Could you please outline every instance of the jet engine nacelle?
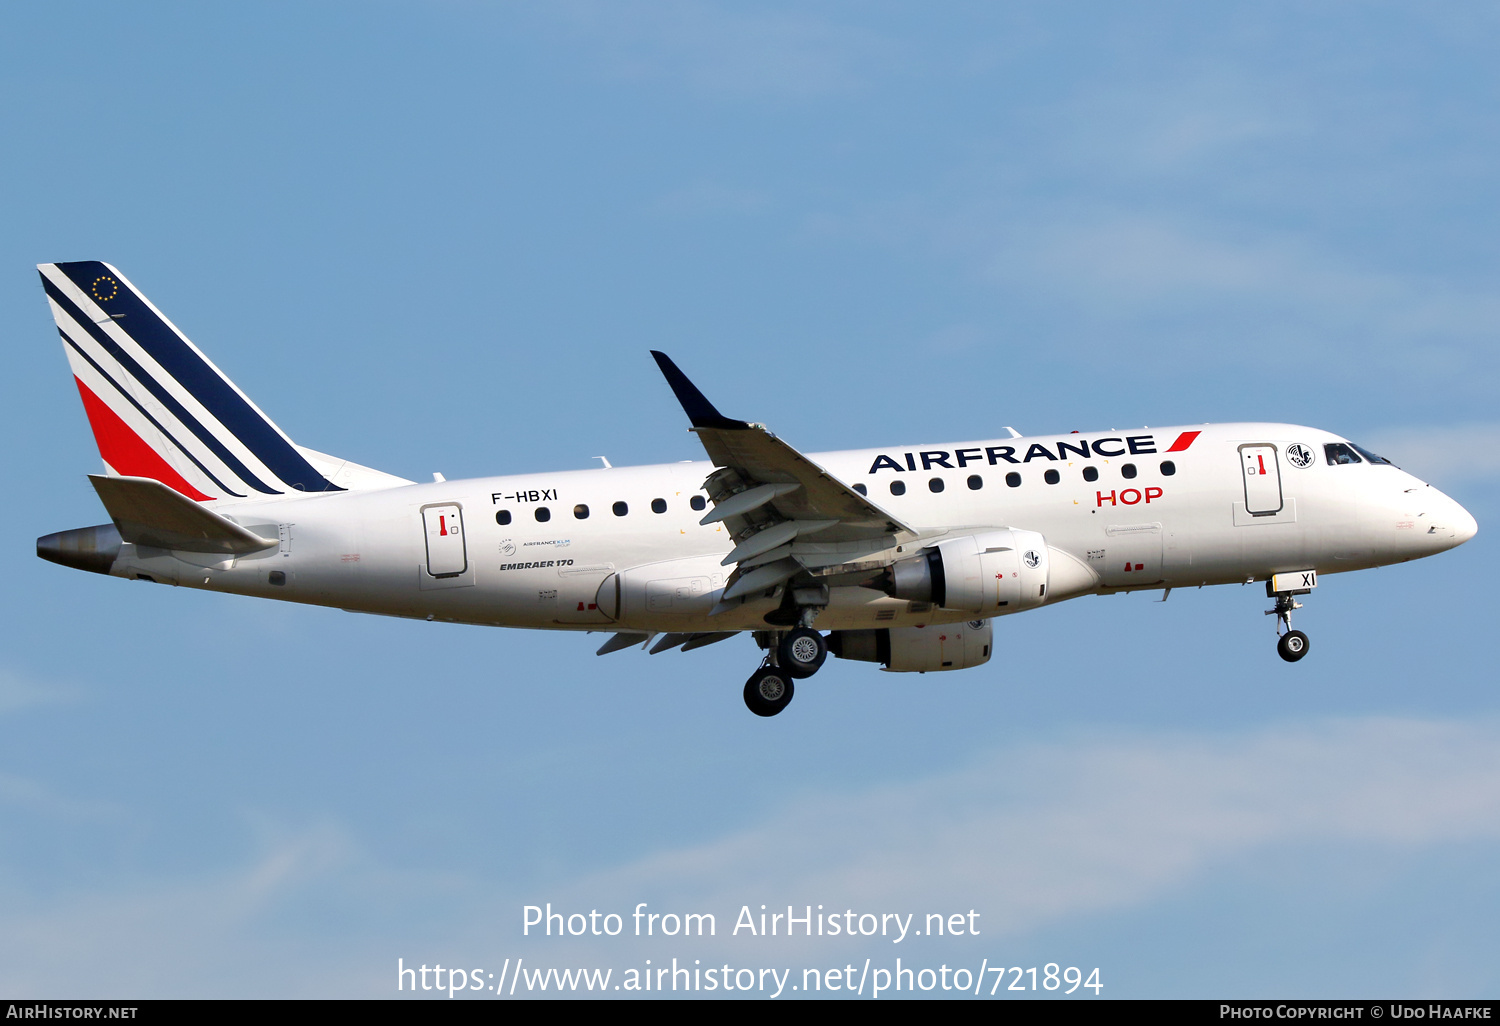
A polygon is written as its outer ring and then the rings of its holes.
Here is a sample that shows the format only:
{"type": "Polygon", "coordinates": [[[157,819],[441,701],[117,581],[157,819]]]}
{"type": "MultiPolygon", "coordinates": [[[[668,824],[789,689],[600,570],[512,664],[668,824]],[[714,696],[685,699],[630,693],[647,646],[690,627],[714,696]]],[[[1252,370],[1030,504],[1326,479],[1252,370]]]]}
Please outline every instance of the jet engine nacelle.
{"type": "Polygon", "coordinates": [[[989,615],[1033,607],[1046,601],[1050,567],[1049,550],[1041,533],[1009,529],[963,536],[939,542],[918,555],[893,564],[880,586],[891,596],[909,601],[930,602],[940,607],[989,615]]]}
{"type": "Polygon", "coordinates": [[[833,631],[827,637],[828,651],[840,658],[878,662],[887,670],[897,672],[921,672],[951,670],[981,665],[989,660],[992,649],[992,626],[990,620],[973,620],[965,623],[877,629],[833,631]]]}

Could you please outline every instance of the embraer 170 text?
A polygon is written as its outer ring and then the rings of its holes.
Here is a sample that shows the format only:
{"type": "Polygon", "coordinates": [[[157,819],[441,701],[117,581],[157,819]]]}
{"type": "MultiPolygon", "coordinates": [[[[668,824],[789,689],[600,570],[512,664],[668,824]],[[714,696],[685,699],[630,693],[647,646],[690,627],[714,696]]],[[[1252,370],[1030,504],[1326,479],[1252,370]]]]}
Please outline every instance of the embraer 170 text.
{"type": "Polygon", "coordinates": [[[113,523],[44,536],[37,554],[64,565],[131,579],[453,623],[613,633],[599,655],[635,646],[688,651],[748,632],[765,656],[744,687],[745,702],[759,716],[776,715],[792,700],[795,681],[815,674],[828,654],[918,673],[978,666],[992,656],[992,619],[1087,594],[1261,581],[1275,602],[1280,656],[1293,663],[1308,652],[1308,637],[1291,626],[1291,613],[1324,574],[1408,561],[1455,547],[1476,534],[1476,520],[1451,498],[1344,438],[1302,425],[1242,423],[1030,437],[912,446],[803,455],[759,424],[725,418],[663,353],[653,353],[710,461],[451,481],[416,483],[296,445],[118,271],[100,261],[40,265],[42,281],[106,469],[90,479],[113,523]]]}

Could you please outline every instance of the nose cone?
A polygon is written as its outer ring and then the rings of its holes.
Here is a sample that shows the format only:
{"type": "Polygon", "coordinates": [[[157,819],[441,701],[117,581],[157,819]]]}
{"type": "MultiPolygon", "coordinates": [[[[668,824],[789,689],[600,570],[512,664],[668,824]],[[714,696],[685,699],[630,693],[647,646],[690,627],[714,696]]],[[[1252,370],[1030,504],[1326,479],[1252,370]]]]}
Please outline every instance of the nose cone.
{"type": "Polygon", "coordinates": [[[1477,523],[1474,517],[1463,507],[1456,502],[1453,504],[1455,510],[1453,527],[1455,544],[1461,544],[1473,538],[1477,532],[1477,523]]]}
{"type": "Polygon", "coordinates": [[[1426,523],[1429,540],[1436,542],[1439,551],[1455,547],[1474,537],[1477,532],[1477,522],[1467,509],[1447,495],[1434,488],[1429,488],[1425,504],[1426,508],[1420,521],[1426,523]]]}

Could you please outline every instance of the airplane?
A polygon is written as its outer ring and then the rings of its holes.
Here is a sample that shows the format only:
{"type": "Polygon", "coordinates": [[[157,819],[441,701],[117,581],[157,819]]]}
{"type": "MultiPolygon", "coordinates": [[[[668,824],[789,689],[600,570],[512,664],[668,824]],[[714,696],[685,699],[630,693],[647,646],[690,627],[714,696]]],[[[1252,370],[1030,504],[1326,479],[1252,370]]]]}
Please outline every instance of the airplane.
{"type": "Polygon", "coordinates": [[[1346,438],[1315,428],[1279,423],[1231,423],[1025,437],[1009,427],[1005,438],[803,454],[761,424],[726,418],[664,353],[652,354],[709,458],[660,466],[614,467],[418,483],[295,444],[114,266],[87,261],[37,265],[105,469],[90,480],[112,522],[39,537],[37,555],[65,566],[135,580],[440,622],[609,633],[599,655],[634,647],[688,651],[748,633],[764,655],[742,690],[747,708],[763,718],[780,714],[830,654],[900,672],[946,671],[981,666],[993,655],[993,619],[1087,595],[1265,581],[1282,659],[1295,663],[1309,652],[1309,639],[1290,622],[1321,576],[1412,560],[1457,547],[1477,533],[1476,519],[1450,497],[1346,438]]]}

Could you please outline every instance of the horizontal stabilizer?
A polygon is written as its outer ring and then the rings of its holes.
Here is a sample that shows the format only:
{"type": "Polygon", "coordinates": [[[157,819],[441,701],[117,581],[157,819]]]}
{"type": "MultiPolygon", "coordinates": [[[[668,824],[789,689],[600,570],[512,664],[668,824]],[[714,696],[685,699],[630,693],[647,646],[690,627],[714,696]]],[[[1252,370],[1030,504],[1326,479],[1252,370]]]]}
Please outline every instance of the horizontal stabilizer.
{"type": "Polygon", "coordinates": [[[146,478],[90,475],[90,480],[124,541],[166,549],[204,553],[245,554],[277,546],[280,540],[264,538],[213,512],[158,481],[146,478]]]}

